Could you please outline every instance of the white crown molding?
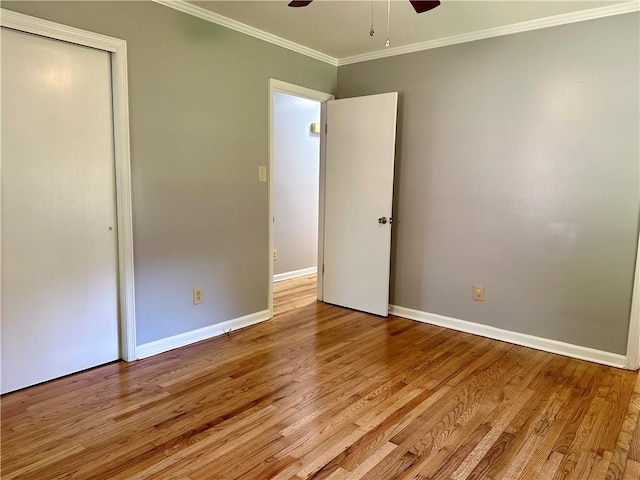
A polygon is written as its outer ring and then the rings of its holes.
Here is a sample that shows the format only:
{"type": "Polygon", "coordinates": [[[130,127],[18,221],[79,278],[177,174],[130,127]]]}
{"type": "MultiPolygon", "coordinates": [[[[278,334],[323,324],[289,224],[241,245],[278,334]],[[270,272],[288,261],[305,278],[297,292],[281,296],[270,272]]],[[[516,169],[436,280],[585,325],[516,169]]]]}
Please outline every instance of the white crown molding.
{"type": "Polygon", "coordinates": [[[184,0],[151,0],[154,2],[208,21],[282,47],[307,56],[316,59],[334,66],[338,66],[338,60],[333,57],[278,36],[224,16],[190,3],[184,0]]]}
{"type": "Polygon", "coordinates": [[[608,6],[563,14],[457,35],[412,44],[338,59],[326,54],[211,11],[190,3],[185,0],[151,0],[154,2],[268,42],[335,66],[341,66],[452,45],[562,25],[640,11],[640,0],[633,0],[608,6]]]}
{"type": "Polygon", "coordinates": [[[502,329],[486,325],[397,306],[391,304],[390,311],[392,315],[481,336],[548,352],[619,368],[628,368],[626,356],[550,339],[502,329]]]}
{"type": "Polygon", "coordinates": [[[171,350],[182,347],[252,325],[268,320],[270,318],[268,309],[248,315],[220,323],[165,338],[140,345],[138,345],[136,351],[138,359],[142,359],[171,350]]]}
{"type": "Polygon", "coordinates": [[[628,2],[602,7],[537,19],[473,32],[407,45],[359,55],[338,59],[338,66],[351,64],[442,47],[496,37],[546,28],[622,14],[640,11],[640,0],[633,0],[628,2]]]}

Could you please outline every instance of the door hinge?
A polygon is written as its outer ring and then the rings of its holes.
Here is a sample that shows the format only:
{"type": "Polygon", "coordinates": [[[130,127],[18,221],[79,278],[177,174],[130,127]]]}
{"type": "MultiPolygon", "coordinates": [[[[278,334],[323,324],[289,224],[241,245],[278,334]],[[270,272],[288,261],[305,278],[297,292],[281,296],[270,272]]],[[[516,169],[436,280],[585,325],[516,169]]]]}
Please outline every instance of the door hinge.
{"type": "Polygon", "coordinates": [[[329,124],[325,123],[325,134],[329,133],[328,132],[328,125],[329,124]]]}
{"type": "Polygon", "coordinates": [[[324,275],[325,270],[325,266],[323,263],[322,268],[322,272],[324,275]]]}

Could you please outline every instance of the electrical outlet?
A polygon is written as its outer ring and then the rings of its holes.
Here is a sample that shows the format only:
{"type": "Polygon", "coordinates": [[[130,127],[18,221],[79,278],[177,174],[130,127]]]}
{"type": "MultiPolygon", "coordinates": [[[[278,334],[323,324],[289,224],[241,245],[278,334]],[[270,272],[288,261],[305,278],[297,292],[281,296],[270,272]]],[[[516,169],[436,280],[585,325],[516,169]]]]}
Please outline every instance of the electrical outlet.
{"type": "Polygon", "coordinates": [[[484,286],[474,285],[473,288],[473,300],[476,301],[484,301],[484,286]]]}
{"type": "Polygon", "coordinates": [[[275,249],[273,251],[273,259],[274,261],[278,259],[278,251],[279,250],[275,249]]]}
{"type": "Polygon", "coordinates": [[[198,287],[193,289],[193,304],[196,305],[201,304],[203,301],[203,289],[202,287],[198,287]]]}

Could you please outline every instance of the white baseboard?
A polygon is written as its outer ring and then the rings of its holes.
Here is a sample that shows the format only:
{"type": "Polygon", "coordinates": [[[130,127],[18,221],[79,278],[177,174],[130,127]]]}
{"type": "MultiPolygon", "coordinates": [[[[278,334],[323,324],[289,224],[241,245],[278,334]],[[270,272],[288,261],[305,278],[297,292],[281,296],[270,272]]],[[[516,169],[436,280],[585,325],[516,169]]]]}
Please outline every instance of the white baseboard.
{"type": "Polygon", "coordinates": [[[310,267],[308,268],[302,269],[273,275],[273,283],[308,275],[315,274],[317,273],[317,267],[310,267]]]}
{"type": "Polygon", "coordinates": [[[626,368],[626,356],[554,340],[502,329],[477,323],[420,311],[398,306],[390,305],[390,313],[393,315],[455,330],[503,341],[519,345],[605,365],[621,368],[626,368]]]}
{"type": "Polygon", "coordinates": [[[217,336],[235,330],[265,321],[270,318],[268,309],[255,313],[220,323],[176,335],[137,346],[136,351],[136,355],[138,359],[149,357],[158,354],[217,336]]]}

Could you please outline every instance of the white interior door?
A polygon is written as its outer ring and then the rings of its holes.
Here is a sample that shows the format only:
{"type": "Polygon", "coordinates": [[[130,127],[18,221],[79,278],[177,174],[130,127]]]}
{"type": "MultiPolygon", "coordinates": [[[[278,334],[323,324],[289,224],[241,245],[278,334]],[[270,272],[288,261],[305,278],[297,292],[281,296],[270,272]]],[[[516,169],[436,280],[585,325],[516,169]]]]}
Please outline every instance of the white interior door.
{"type": "Polygon", "coordinates": [[[117,304],[117,272],[113,134],[110,55],[106,52],[3,28],[1,33],[2,81],[1,132],[2,136],[1,193],[2,226],[1,261],[2,298],[1,315],[2,378],[1,389],[4,393],[114,360],[119,357],[117,304]]]}
{"type": "Polygon", "coordinates": [[[325,152],[325,197],[323,301],[383,316],[388,316],[392,204],[397,102],[397,92],[383,94],[328,101],[326,111],[327,128],[325,152]]]}

